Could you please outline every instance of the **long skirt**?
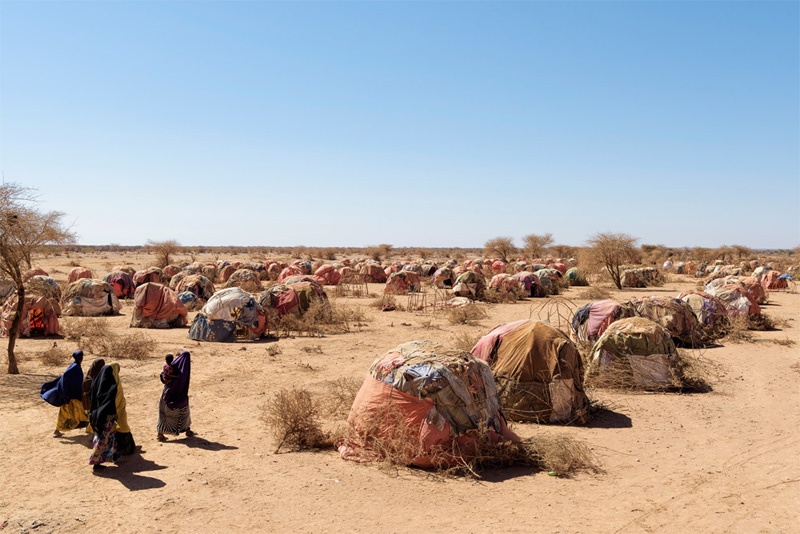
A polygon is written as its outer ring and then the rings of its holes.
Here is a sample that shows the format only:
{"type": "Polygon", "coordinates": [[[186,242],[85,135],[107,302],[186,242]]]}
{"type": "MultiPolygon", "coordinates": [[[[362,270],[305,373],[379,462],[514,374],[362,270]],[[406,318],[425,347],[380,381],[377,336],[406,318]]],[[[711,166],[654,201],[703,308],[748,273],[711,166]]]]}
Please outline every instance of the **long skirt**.
{"type": "Polygon", "coordinates": [[[99,431],[95,431],[93,442],[93,450],[89,460],[89,465],[100,464],[106,462],[111,462],[117,450],[115,424],[115,415],[108,415],[104,427],[99,431]]]}
{"type": "Polygon", "coordinates": [[[117,451],[119,455],[130,455],[134,453],[136,449],[136,445],[132,433],[128,432],[120,432],[119,429],[116,433],[116,441],[117,451]]]}
{"type": "Polygon", "coordinates": [[[157,425],[157,432],[161,434],[166,434],[177,435],[190,429],[191,424],[190,409],[188,404],[184,408],[173,409],[168,407],[162,395],[159,404],[159,415],[157,425]]]}
{"type": "Polygon", "coordinates": [[[57,420],[56,429],[63,432],[72,430],[78,427],[82,423],[88,423],[88,419],[87,417],[81,401],[77,399],[72,399],[67,404],[60,406],[57,420]]]}

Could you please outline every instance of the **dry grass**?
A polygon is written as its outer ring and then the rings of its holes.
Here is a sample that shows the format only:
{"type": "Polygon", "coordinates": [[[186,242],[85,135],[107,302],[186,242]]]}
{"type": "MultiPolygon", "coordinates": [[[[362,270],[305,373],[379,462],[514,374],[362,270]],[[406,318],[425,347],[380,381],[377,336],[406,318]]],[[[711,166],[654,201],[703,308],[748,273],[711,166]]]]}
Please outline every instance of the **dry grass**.
{"type": "Polygon", "coordinates": [[[463,325],[476,326],[479,320],[487,318],[488,316],[487,312],[481,307],[474,303],[464,306],[446,309],[446,319],[453,325],[463,325]]]}
{"type": "Polygon", "coordinates": [[[142,360],[152,356],[158,344],[145,333],[139,332],[121,337],[113,333],[106,321],[100,318],[88,317],[70,318],[62,323],[61,329],[66,339],[77,342],[78,348],[96,356],[103,356],[118,359],[142,360]]]}
{"type": "Polygon", "coordinates": [[[365,324],[367,318],[363,310],[359,307],[338,304],[329,301],[315,300],[306,312],[301,315],[289,314],[281,317],[274,313],[270,313],[269,324],[277,332],[279,337],[305,336],[314,337],[322,337],[326,335],[350,333],[354,330],[359,331],[365,324]]]}
{"type": "Polygon", "coordinates": [[[723,339],[724,342],[731,343],[754,343],[756,340],[755,336],[750,331],[748,318],[740,316],[731,319],[726,335],[723,339]]]}
{"type": "Polygon", "coordinates": [[[467,332],[461,332],[455,333],[449,345],[450,347],[468,352],[472,350],[476,343],[481,339],[482,335],[472,335],[467,332]]]}
{"type": "Polygon", "coordinates": [[[584,386],[588,388],[659,391],[670,391],[693,392],[697,393],[708,392],[712,389],[708,381],[712,366],[709,361],[703,359],[700,351],[678,350],[677,357],[671,362],[669,384],[654,383],[646,386],[636,383],[631,365],[626,358],[615,358],[596,372],[585,378],[584,386]]]}
{"type": "Polygon", "coordinates": [[[71,362],[71,352],[57,346],[57,342],[54,342],[53,346],[43,352],[39,355],[43,364],[54,367],[62,366],[71,362]]]}
{"type": "Polygon", "coordinates": [[[518,295],[514,292],[502,291],[495,288],[487,288],[484,293],[483,300],[490,303],[515,303],[518,299],[518,295]]]}
{"type": "Polygon", "coordinates": [[[377,309],[381,311],[392,311],[396,310],[398,306],[397,301],[394,295],[390,294],[384,294],[373,300],[370,304],[370,306],[377,309]]]}
{"type": "Polygon", "coordinates": [[[332,445],[330,436],[323,431],[319,420],[321,408],[306,389],[294,389],[290,390],[282,389],[262,408],[261,418],[268,428],[277,445],[275,451],[275,455],[284,447],[292,451],[309,450],[328,448],[332,445]]]}
{"type": "Polygon", "coordinates": [[[579,299],[592,300],[592,301],[601,300],[607,300],[612,298],[611,292],[603,288],[595,286],[593,286],[581,291],[577,295],[579,299]]]}
{"type": "Polygon", "coordinates": [[[356,396],[363,382],[351,377],[343,377],[333,380],[326,381],[326,385],[327,394],[325,404],[325,411],[330,415],[347,415],[352,407],[356,396]]]}

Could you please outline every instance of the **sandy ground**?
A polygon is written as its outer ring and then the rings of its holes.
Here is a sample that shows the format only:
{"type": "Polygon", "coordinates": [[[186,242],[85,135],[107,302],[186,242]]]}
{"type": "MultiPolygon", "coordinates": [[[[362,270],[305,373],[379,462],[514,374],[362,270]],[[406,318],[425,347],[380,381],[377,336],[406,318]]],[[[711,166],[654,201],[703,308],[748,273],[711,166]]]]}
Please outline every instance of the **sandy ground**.
{"type": "MultiPolygon", "coordinates": [[[[53,439],[57,410],[38,398],[39,386],[68,366],[45,366],[37,354],[53,345],[53,340],[21,340],[17,346],[22,375],[0,377],[0,530],[11,532],[383,532],[524,532],[573,533],[698,532],[787,533],[800,531],[800,345],[774,344],[769,340],[800,340],[800,293],[772,293],[765,313],[788,321],[782,331],[756,332],[757,343],[728,344],[703,351],[713,392],[698,394],[643,394],[605,390],[590,390],[591,397],[612,408],[586,426],[572,427],[514,424],[519,435],[566,434],[589,444],[603,472],[558,478],[523,467],[485,471],[483,480],[436,478],[420,470],[400,469],[394,472],[342,460],[335,451],[273,454],[275,446],[260,418],[262,405],[278,390],[298,386],[323,396],[328,381],[344,376],[362,379],[373,360],[398,343],[420,338],[449,343],[458,335],[479,336],[503,321],[534,318],[541,299],[486,307],[489,316],[473,326],[452,326],[444,316],[400,311],[380,312],[369,306],[373,298],[337,300],[365,308],[366,324],[350,334],[237,344],[199,343],[186,339],[187,329],[146,331],[159,345],[149,361],[120,360],[130,425],[142,454],[126,457],[97,476],[87,464],[92,440],[79,429],[53,439]],[[192,351],[193,369],[190,399],[195,437],[155,441],[162,355],[182,348],[192,351]],[[268,348],[278,346],[279,353],[270,355],[268,348]]],[[[117,262],[142,267],[151,262],[144,254],[123,257],[51,257],[38,262],[59,281],[65,280],[72,260],[105,273],[117,262]]],[[[617,299],[646,294],[676,294],[695,285],[689,279],[648,290],[613,292],[617,299]]],[[[129,335],[130,303],[117,316],[106,319],[120,335],[129,335]]],[[[576,288],[564,295],[580,305],[576,288]]],[[[76,347],[65,340],[56,340],[67,351],[76,347]]],[[[370,285],[371,293],[382,293],[382,285],[370,285]]],[[[83,370],[95,356],[87,354],[83,370]]]]}

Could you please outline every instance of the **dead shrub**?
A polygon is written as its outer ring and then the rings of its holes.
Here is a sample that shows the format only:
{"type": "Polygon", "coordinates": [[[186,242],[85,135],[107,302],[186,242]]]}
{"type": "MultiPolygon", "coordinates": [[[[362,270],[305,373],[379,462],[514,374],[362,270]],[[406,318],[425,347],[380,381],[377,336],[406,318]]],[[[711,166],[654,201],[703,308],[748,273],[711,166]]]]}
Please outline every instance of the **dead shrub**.
{"type": "Polygon", "coordinates": [[[394,295],[390,294],[384,294],[373,300],[370,306],[377,309],[381,311],[393,311],[397,309],[397,301],[394,295]]]}
{"type": "Polygon", "coordinates": [[[459,332],[454,335],[450,344],[451,347],[457,349],[470,352],[475,345],[480,339],[481,335],[472,335],[467,332],[459,332]]]}
{"type": "Polygon", "coordinates": [[[707,362],[703,361],[701,357],[688,351],[678,350],[675,358],[671,362],[669,367],[670,375],[669,380],[670,384],[662,384],[643,385],[636,382],[631,365],[626,358],[616,357],[597,371],[584,379],[584,386],[588,388],[598,388],[632,390],[662,391],[705,392],[712,391],[707,379],[709,373],[707,362]]]}
{"type": "Polygon", "coordinates": [[[323,350],[321,345],[312,345],[308,346],[305,346],[300,349],[307,354],[323,354],[323,350]]]}
{"type": "Polygon", "coordinates": [[[354,402],[356,396],[363,382],[351,377],[343,377],[335,380],[330,380],[326,382],[326,386],[327,394],[325,410],[329,415],[347,415],[354,402]]]}
{"type": "Polygon", "coordinates": [[[283,389],[275,394],[262,409],[261,418],[268,428],[277,444],[275,454],[285,447],[292,451],[309,450],[327,448],[331,446],[332,442],[329,435],[323,432],[319,421],[320,415],[320,405],[306,389],[295,389],[289,390],[283,389]]]}
{"type": "Polygon", "coordinates": [[[61,366],[68,362],[72,363],[70,359],[71,352],[68,351],[59,347],[54,342],[53,346],[40,354],[40,358],[43,364],[50,366],[61,366]]]}
{"type": "Polygon", "coordinates": [[[94,355],[111,357],[117,359],[141,360],[151,356],[158,344],[145,333],[139,332],[130,335],[120,336],[113,333],[105,320],[101,318],[89,317],[81,317],[64,321],[61,328],[63,335],[69,340],[77,342],[78,348],[94,355]]]}
{"type": "Polygon", "coordinates": [[[752,343],[756,341],[755,337],[749,330],[750,322],[747,317],[741,316],[731,318],[726,335],[723,340],[724,341],[730,343],[752,343]]]}
{"type": "Polygon", "coordinates": [[[596,301],[597,300],[607,300],[612,298],[611,292],[603,288],[596,286],[592,286],[587,289],[583,290],[578,293],[578,298],[581,299],[596,301]]]}
{"type": "Polygon", "coordinates": [[[290,313],[281,317],[273,311],[269,316],[269,324],[273,325],[279,336],[284,337],[289,337],[293,335],[303,336],[318,337],[328,334],[337,334],[350,333],[354,328],[359,329],[365,325],[366,316],[360,307],[337,304],[333,302],[322,300],[315,300],[310,304],[309,309],[300,315],[290,313]]]}
{"type": "Polygon", "coordinates": [[[490,303],[515,303],[518,299],[518,293],[498,290],[497,288],[487,288],[484,293],[483,300],[490,303]]]}
{"type": "Polygon", "coordinates": [[[489,317],[485,310],[474,303],[464,306],[446,309],[446,316],[449,322],[454,325],[464,325],[475,326],[479,320],[489,317]]]}

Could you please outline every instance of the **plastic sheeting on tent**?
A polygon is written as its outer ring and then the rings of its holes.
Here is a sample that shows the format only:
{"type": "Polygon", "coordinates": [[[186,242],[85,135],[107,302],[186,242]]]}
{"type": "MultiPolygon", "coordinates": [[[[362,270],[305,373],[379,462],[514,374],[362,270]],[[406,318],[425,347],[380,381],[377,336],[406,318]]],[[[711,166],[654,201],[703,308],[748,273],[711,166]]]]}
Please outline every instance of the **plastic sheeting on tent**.
{"type": "Polygon", "coordinates": [[[468,457],[481,432],[486,432],[492,441],[498,442],[504,439],[518,441],[518,437],[509,430],[501,412],[494,379],[489,366],[467,352],[444,347],[428,341],[413,341],[399,345],[374,361],[352,407],[348,420],[351,433],[338,446],[341,456],[347,460],[370,461],[380,459],[385,449],[380,443],[388,438],[403,457],[402,463],[423,467],[452,465],[468,457]]]}
{"type": "Polygon", "coordinates": [[[131,319],[130,326],[144,328],[164,328],[181,327],[187,325],[187,309],[175,291],[166,286],[156,283],[144,283],[137,288],[134,297],[134,309],[131,319]]]}
{"type": "Polygon", "coordinates": [[[259,337],[266,331],[267,325],[265,312],[254,296],[238,287],[232,287],[218,291],[212,296],[195,317],[188,335],[190,339],[201,341],[232,342],[236,341],[236,331],[238,327],[246,327],[249,331],[251,336],[259,337]],[[236,318],[232,313],[236,308],[236,318]]]}

